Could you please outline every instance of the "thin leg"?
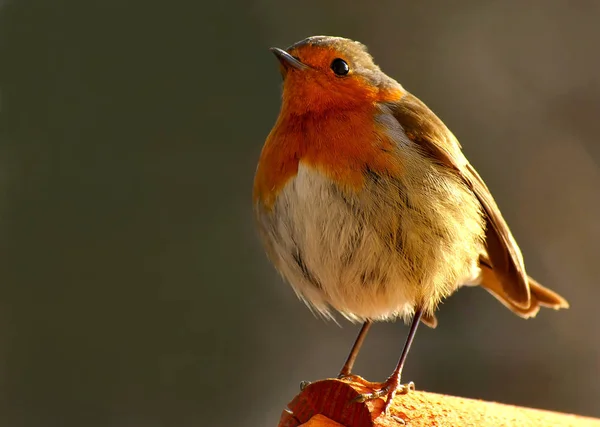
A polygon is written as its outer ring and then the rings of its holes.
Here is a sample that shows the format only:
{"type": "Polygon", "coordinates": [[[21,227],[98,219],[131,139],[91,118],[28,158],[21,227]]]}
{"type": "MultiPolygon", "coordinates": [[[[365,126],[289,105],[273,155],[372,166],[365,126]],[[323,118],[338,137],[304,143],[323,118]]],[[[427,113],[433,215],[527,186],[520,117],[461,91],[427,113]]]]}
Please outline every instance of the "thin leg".
{"type": "Polygon", "coordinates": [[[368,331],[372,324],[372,320],[368,320],[364,322],[354,343],[346,361],[341,370],[337,378],[342,378],[347,376],[351,374],[352,369],[358,354],[366,336],[368,331]]]}
{"type": "Polygon", "coordinates": [[[398,389],[401,388],[403,392],[407,392],[413,388],[414,388],[414,384],[410,383],[406,386],[400,386],[400,379],[404,364],[413,341],[420,321],[423,314],[421,309],[417,309],[414,315],[410,329],[401,355],[396,367],[381,389],[371,393],[365,393],[355,400],[362,402],[387,395],[387,398],[384,410],[387,414],[388,409],[398,389]]]}
{"type": "Polygon", "coordinates": [[[404,347],[399,360],[396,367],[393,372],[391,376],[394,377],[400,378],[403,368],[405,362],[409,351],[413,341],[422,316],[423,314],[421,309],[417,309],[415,313],[412,322],[404,347]]]}

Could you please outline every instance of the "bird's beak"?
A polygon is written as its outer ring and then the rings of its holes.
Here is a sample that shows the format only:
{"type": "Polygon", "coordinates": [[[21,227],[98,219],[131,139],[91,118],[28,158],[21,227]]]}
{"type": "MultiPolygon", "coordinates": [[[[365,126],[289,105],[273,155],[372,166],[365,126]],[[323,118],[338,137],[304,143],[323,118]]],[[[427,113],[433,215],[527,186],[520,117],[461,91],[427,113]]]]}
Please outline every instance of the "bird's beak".
{"type": "Polygon", "coordinates": [[[274,47],[269,49],[277,58],[284,67],[290,66],[298,70],[304,70],[309,68],[307,65],[301,62],[297,59],[284,50],[274,47]]]}

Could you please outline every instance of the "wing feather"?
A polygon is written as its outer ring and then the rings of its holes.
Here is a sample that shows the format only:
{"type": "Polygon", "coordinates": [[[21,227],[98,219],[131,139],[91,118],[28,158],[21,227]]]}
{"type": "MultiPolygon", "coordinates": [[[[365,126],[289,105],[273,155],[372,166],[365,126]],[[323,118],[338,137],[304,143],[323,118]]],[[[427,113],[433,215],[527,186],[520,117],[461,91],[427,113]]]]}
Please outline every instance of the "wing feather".
{"type": "Polygon", "coordinates": [[[528,308],[530,304],[530,290],[521,252],[491,193],[482,179],[462,153],[459,142],[439,118],[422,102],[412,94],[405,94],[399,101],[388,104],[395,118],[403,128],[407,136],[421,148],[425,154],[429,155],[441,165],[456,172],[473,192],[481,204],[485,216],[486,226],[486,242],[487,256],[483,254],[482,259],[490,263],[498,277],[506,294],[517,307],[528,308]]]}

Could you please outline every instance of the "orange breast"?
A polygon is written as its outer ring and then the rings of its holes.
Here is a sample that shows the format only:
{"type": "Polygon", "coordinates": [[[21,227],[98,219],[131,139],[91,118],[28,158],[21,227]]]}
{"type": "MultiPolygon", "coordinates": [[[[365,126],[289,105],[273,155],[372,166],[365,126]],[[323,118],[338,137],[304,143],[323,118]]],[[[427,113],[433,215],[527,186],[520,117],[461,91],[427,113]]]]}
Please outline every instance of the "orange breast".
{"type": "Polygon", "coordinates": [[[261,201],[267,209],[272,207],[279,193],[286,183],[297,174],[299,162],[314,168],[330,178],[343,189],[349,191],[362,189],[367,169],[379,173],[397,174],[401,172],[401,161],[397,155],[397,146],[374,119],[376,108],[372,103],[361,107],[342,111],[330,110],[317,114],[306,114],[302,115],[282,114],[267,139],[262,151],[254,183],[254,202],[261,201]]]}

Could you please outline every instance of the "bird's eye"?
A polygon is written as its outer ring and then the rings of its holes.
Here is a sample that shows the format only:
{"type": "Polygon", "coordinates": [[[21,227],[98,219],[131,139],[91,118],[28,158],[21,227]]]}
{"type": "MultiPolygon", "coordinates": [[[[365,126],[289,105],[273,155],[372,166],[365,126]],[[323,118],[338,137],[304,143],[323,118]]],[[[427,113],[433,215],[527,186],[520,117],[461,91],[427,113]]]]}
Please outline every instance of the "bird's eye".
{"type": "Polygon", "coordinates": [[[332,62],[330,67],[335,74],[339,76],[344,76],[348,74],[349,72],[349,67],[347,63],[343,60],[339,58],[335,58],[332,62]]]}

